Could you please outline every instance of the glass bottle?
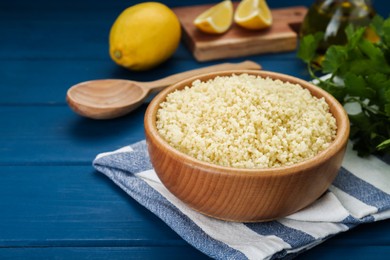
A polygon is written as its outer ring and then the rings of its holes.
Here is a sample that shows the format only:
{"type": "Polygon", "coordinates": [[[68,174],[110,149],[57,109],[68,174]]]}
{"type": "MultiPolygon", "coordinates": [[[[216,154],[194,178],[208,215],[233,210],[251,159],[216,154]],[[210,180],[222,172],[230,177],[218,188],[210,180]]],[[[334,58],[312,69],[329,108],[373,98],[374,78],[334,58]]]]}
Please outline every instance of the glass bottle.
{"type": "Polygon", "coordinates": [[[335,44],[340,45],[345,44],[347,39],[345,33],[345,29],[349,23],[358,26],[363,26],[368,25],[375,14],[375,11],[369,0],[316,0],[309,9],[301,26],[300,37],[310,34],[313,34],[320,31],[324,33],[324,37],[317,51],[318,55],[323,55],[328,47],[335,44]]]}

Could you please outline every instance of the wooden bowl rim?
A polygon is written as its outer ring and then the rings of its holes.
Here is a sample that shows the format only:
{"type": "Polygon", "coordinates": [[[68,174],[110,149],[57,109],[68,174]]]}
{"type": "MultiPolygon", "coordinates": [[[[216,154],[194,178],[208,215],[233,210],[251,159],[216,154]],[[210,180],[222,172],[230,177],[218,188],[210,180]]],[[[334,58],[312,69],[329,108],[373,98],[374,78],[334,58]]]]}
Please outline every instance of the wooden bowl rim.
{"type": "Polygon", "coordinates": [[[146,133],[154,144],[164,148],[166,152],[170,153],[170,156],[175,157],[177,160],[212,174],[228,174],[233,176],[237,175],[251,177],[266,177],[276,175],[283,176],[305,171],[325,162],[335,155],[339,151],[344,148],[348,140],[350,127],[348,116],[342,105],[331,95],[327,92],[307,81],[285,74],[275,72],[260,70],[226,70],[228,71],[213,72],[192,77],[174,84],[166,88],[153,98],[146,111],[144,119],[144,125],[146,133]],[[156,126],[156,115],[159,108],[159,104],[165,100],[168,94],[177,89],[181,89],[192,84],[196,80],[207,80],[219,76],[229,76],[235,74],[239,75],[244,73],[263,77],[269,77],[273,79],[278,79],[284,82],[288,82],[298,84],[307,89],[312,93],[316,92],[318,96],[324,97],[337,121],[337,132],[335,140],[331,143],[329,147],[319,153],[315,156],[306,160],[292,165],[272,168],[238,168],[223,166],[206,162],[199,160],[179,151],[170,145],[158,132],[156,126]]]}

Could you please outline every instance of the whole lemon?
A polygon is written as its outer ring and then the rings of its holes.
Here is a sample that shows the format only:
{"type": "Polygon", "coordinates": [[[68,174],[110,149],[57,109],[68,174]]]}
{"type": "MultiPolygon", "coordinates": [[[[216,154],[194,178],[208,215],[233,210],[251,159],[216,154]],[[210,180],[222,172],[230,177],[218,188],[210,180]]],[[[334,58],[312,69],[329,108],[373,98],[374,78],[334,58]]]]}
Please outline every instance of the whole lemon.
{"type": "Polygon", "coordinates": [[[131,70],[139,71],[150,69],[160,64],[172,56],[179,44],[181,35],[181,29],[179,20],[173,11],[165,5],[157,2],[144,2],[130,7],[124,10],[117,18],[111,28],[109,38],[109,52],[112,59],[118,64],[131,70]]]}

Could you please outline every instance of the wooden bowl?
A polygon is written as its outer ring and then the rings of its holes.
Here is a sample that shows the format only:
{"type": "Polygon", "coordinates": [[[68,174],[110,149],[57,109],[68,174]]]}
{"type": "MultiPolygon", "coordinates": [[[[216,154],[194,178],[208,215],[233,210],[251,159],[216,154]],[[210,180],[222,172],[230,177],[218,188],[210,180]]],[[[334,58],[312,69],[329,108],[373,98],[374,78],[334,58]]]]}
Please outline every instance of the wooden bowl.
{"type": "Polygon", "coordinates": [[[349,134],[349,122],[347,114],[338,101],[325,91],[303,80],[283,74],[263,71],[252,71],[238,70],[212,73],[199,76],[182,81],[169,87],[157,95],[151,102],[146,112],[144,121],[146,138],[151,161],[157,174],[167,189],[178,198],[193,209],[206,215],[220,219],[231,221],[247,222],[266,221],[283,217],[293,213],[309,205],[319,198],[327,189],[335,178],[342,163],[349,134]],[[156,115],[160,103],[165,101],[167,94],[175,90],[190,86],[193,81],[197,79],[204,81],[219,76],[228,76],[234,74],[244,73],[277,79],[287,82],[296,83],[309,90],[313,96],[324,97],[337,121],[337,132],[336,137],[329,147],[312,158],[294,165],[276,168],[252,169],[235,168],[220,166],[195,159],[171,147],[159,134],[156,128],[156,115]]]}

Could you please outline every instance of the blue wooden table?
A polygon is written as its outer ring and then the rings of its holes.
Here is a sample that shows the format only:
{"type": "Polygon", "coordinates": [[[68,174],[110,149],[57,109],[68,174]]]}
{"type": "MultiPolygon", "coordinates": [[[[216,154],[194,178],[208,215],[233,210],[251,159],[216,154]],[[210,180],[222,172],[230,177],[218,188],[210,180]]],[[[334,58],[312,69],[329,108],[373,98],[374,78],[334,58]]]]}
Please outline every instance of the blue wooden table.
{"type": "MultiPolygon", "coordinates": [[[[128,116],[113,120],[98,121],[82,118],[71,111],[65,101],[66,90],[72,85],[82,81],[101,78],[119,78],[145,81],[156,79],[178,72],[218,63],[217,61],[201,63],[196,62],[186,47],[182,44],[172,58],[161,66],[147,72],[131,72],[115,65],[108,56],[108,32],[114,20],[121,11],[136,2],[127,0],[106,1],[84,0],[33,1],[21,0],[0,0],[0,114],[1,118],[0,137],[0,259],[52,258],[67,259],[101,258],[106,259],[201,259],[207,257],[190,246],[160,220],[129,197],[106,178],[92,168],[91,163],[97,153],[113,150],[134,142],[144,139],[143,118],[147,103],[128,116]]],[[[337,236],[299,256],[300,259],[390,259],[390,220],[372,224],[362,225],[351,231],[337,236]]],[[[253,56],[248,59],[261,63],[264,69],[285,73],[309,80],[305,67],[296,57],[295,51],[287,53],[253,56]]],[[[272,8],[300,5],[308,6],[312,1],[268,1],[272,8]]],[[[374,1],[379,14],[386,16],[390,13],[390,2],[374,1]]],[[[189,5],[214,2],[210,1],[164,1],[168,6],[189,5]]],[[[223,62],[241,62],[246,58],[228,59],[223,62]]]]}

